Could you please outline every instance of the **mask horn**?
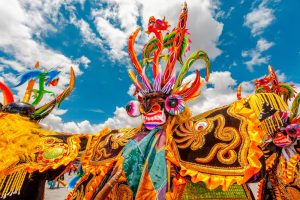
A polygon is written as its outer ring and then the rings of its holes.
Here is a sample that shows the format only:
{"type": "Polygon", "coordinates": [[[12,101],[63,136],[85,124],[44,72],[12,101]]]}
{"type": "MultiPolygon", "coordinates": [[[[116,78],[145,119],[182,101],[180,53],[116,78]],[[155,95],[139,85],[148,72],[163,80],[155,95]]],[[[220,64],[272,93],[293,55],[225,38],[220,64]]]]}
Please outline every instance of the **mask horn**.
{"type": "Polygon", "coordinates": [[[13,103],[14,101],[13,93],[11,91],[8,86],[7,87],[4,83],[0,82],[0,90],[2,90],[3,94],[3,100],[4,98],[3,104],[4,106],[10,103],[13,103]]]}

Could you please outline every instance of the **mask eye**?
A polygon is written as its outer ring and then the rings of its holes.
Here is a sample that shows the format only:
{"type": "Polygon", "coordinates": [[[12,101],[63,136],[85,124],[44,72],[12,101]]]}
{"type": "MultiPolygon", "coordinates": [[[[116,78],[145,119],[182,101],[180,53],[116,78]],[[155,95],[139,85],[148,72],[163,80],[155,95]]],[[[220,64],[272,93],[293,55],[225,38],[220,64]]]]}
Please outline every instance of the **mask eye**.
{"type": "Polygon", "coordinates": [[[140,103],[137,101],[131,101],[127,104],[126,108],[127,114],[132,117],[136,117],[140,115],[141,114],[140,109],[140,103]]]}
{"type": "Polygon", "coordinates": [[[181,113],[184,109],[184,101],[182,97],[178,95],[170,95],[165,101],[165,108],[167,112],[168,112],[172,115],[177,115],[181,113]]]}

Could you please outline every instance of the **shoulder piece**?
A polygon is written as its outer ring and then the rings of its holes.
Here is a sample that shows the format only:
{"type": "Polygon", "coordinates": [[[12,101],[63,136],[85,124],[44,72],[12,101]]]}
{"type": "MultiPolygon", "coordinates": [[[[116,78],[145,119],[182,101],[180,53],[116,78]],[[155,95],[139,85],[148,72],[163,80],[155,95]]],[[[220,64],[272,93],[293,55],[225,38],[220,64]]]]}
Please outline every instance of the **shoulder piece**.
{"type": "Polygon", "coordinates": [[[173,149],[174,155],[177,160],[180,167],[180,174],[183,176],[190,176],[193,183],[194,182],[204,181],[209,189],[213,189],[221,185],[223,190],[227,190],[229,186],[235,183],[241,184],[247,181],[254,174],[258,173],[262,166],[259,160],[263,153],[257,146],[261,142],[264,133],[259,127],[260,123],[253,110],[249,107],[245,106],[245,98],[230,105],[217,108],[196,116],[181,124],[175,129],[173,137],[173,149]]]}
{"type": "Polygon", "coordinates": [[[0,142],[1,146],[0,165],[0,175],[5,176],[20,170],[24,170],[30,173],[36,171],[42,172],[48,169],[56,169],[60,166],[68,164],[76,158],[80,147],[80,135],[74,135],[56,132],[42,129],[38,124],[29,120],[28,118],[15,114],[0,113],[0,142]]]}
{"type": "Polygon", "coordinates": [[[85,154],[82,161],[82,166],[85,173],[83,177],[77,182],[75,187],[68,195],[67,199],[83,199],[81,198],[91,199],[93,194],[95,190],[99,185],[104,177],[110,174],[112,168],[116,162],[120,161],[121,154],[124,147],[131,138],[136,135],[139,129],[128,128],[124,128],[116,130],[111,130],[108,128],[102,129],[102,131],[95,135],[90,135],[85,154]]]}
{"type": "Polygon", "coordinates": [[[124,128],[116,130],[111,130],[106,128],[100,132],[96,135],[91,137],[88,143],[87,149],[86,150],[86,154],[83,159],[83,168],[85,172],[89,172],[94,173],[99,166],[109,165],[117,160],[124,146],[125,146],[129,139],[133,137],[138,131],[138,129],[124,128]]]}

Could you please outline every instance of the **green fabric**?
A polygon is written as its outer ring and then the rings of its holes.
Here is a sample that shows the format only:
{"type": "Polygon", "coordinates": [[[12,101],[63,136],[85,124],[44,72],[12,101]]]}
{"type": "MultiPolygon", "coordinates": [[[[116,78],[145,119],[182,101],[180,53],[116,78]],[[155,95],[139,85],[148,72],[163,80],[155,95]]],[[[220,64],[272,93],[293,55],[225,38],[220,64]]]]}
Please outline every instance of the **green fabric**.
{"type": "Polygon", "coordinates": [[[219,187],[214,190],[210,190],[206,188],[204,183],[199,183],[195,184],[193,183],[189,183],[186,188],[184,192],[183,200],[210,199],[233,199],[237,200],[239,199],[241,200],[248,199],[243,187],[244,186],[238,185],[233,185],[227,190],[229,191],[222,191],[220,187],[219,187]]]}
{"type": "Polygon", "coordinates": [[[167,170],[165,156],[165,149],[163,149],[158,152],[157,153],[154,149],[151,153],[148,158],[148,168],[149,174],[153,184],[154,188],[157,190],[161,188],[165,185],[166,185],[167,179],[167,170]]]}
{"type": "Polygon", "coordinates": [[[159,138],[156,134],[159,129],[154,129],[146,136],[139,142],[132,140],[129,141],[124,148],[123,156],[124,158],[123,169],[125,173],[128,184],[132,190],[135,196],[139,187],[139,186],[143,179],[145,175],[146,171],[148,171],[152,184],[158,196],[159,191],[166,185],[167,177],[165,155],[165,149],[163,146],[157,153],[156,147],[157,141],[158,143],[159,138]]]}

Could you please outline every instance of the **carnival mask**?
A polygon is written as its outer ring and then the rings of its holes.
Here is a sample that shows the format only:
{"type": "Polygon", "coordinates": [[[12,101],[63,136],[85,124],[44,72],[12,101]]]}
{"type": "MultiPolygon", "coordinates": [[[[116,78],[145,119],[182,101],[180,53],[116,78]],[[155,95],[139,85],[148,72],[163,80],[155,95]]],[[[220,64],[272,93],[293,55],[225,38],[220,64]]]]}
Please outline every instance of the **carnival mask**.
{"type": "Polygon", "coordinates": [[[169,115],[177,115],[181,113],[184,109],[184,103],[183,98],[178,95],[170,95],[166,97],[166,95],[162,93],[151,93],[140,99],[140,103],[139,101],[130,101],[126,107],[126,110],[129,116],[136,117],[142,114],[143,121],[145,128],[151,130],[160,125],[165,123],[169,115]]]}

